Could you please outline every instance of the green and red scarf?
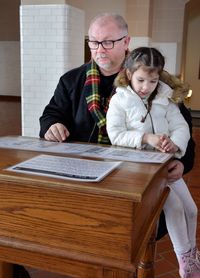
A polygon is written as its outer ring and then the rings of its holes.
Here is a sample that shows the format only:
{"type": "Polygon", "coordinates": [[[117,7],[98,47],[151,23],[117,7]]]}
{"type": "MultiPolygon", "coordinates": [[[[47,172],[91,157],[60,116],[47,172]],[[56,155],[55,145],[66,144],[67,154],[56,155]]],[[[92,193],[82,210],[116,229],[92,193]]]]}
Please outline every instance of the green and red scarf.
{"type": "Polygon", "coordinates": [[[88,107],[88,109],[90,112],[99,129],[98,139],[98,143],[105,144],[109,144],[110,142],[107,132],[106,127],[106,114],[108,107],[109,101],[110,99],[106,101],[105,107],[101,107],[101,98],[99,90],[100,80],[100,74],[96,64],[93,60],[92,62],[88,64],[88,66],[86,74],[86,80],[84,85],[83,92],[85,94],[88,107]]]}

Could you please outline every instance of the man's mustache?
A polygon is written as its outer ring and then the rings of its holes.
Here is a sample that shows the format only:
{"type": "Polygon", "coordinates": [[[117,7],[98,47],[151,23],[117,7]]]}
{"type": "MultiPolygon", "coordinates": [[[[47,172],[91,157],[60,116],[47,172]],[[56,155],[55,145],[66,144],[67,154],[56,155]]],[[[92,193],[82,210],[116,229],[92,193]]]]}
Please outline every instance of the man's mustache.
{"type": "Polygon", "coordinates": [[[109,57],[105,54],[104,53],[100,54],[97,54],[96,56],[97,60],[99,58],[105,58],[109,57]]]}

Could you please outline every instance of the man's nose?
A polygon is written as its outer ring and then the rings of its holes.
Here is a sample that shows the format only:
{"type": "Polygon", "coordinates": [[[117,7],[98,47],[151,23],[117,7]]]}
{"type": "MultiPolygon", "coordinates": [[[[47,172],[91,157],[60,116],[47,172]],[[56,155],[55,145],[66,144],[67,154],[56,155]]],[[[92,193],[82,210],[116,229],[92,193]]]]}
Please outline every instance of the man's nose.
{"type": "Polygon", "coordinates": [[[105,50],[102,45],[103,44],[99,44],[97,51],[100,52],[105,52],[105,50]]]}

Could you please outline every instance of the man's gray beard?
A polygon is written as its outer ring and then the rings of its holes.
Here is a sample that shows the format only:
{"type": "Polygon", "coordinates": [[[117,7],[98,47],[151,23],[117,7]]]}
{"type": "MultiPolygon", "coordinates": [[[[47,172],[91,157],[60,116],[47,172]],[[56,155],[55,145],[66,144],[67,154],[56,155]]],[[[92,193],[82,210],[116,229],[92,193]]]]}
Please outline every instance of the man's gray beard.
{"type": "Polygon", "coordinates": [[[107,70],[111,69],[112,63],[110,62],[106,64],[104,63],[100,64],[102,63],[97,62],[98,66],[103,69],[106,70],[107,70]]]}

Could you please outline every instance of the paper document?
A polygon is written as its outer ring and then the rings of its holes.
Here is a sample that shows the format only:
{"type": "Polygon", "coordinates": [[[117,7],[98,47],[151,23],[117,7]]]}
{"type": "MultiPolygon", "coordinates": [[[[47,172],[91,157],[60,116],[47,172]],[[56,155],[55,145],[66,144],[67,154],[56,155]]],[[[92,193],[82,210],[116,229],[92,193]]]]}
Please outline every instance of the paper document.
{"type": "Polygon", "coordinates": [[[84,159],[72,158],[56,156],[46,155],[40,155],[33,158],[20,163],[6,169],[6,170],[37,175],[67,179],[82,181],[89,182],[97,182],[101,180],[122,163],[120,162],[113,162],[88,160],[84,159]]]}
{"type": "Polygon", "coordinates": [[[81,153],[82,156],[95,157],[111,159],[118,160],[133,162],[152,163],[163,163],[168,160],[172,157],[172,154],[168,154],[160,152],[154,151],[138,150],[129,148],[115,147],[106,148],[102,147],[94,146],[89,148],[91,149],[86,150],[85,152],[81,153]]]}
{"type": "Polygon", "coordinates": [[[116,160],[133,162],[152,163],[163,163],[170,159],[174,155],[156,151],[136,150],[136,149],[114,146],[100,146],[92,144],[87,144],[71,143],[65,142],[63,143],[46,141],[37,138],[25,137],[21,136],[15,137],[6,136],[8,137],[0,137],[0,148],[9,148],[35,151],[46,152],[58,153],[79,155],[86,157],[91,157],[116,160]]]}

